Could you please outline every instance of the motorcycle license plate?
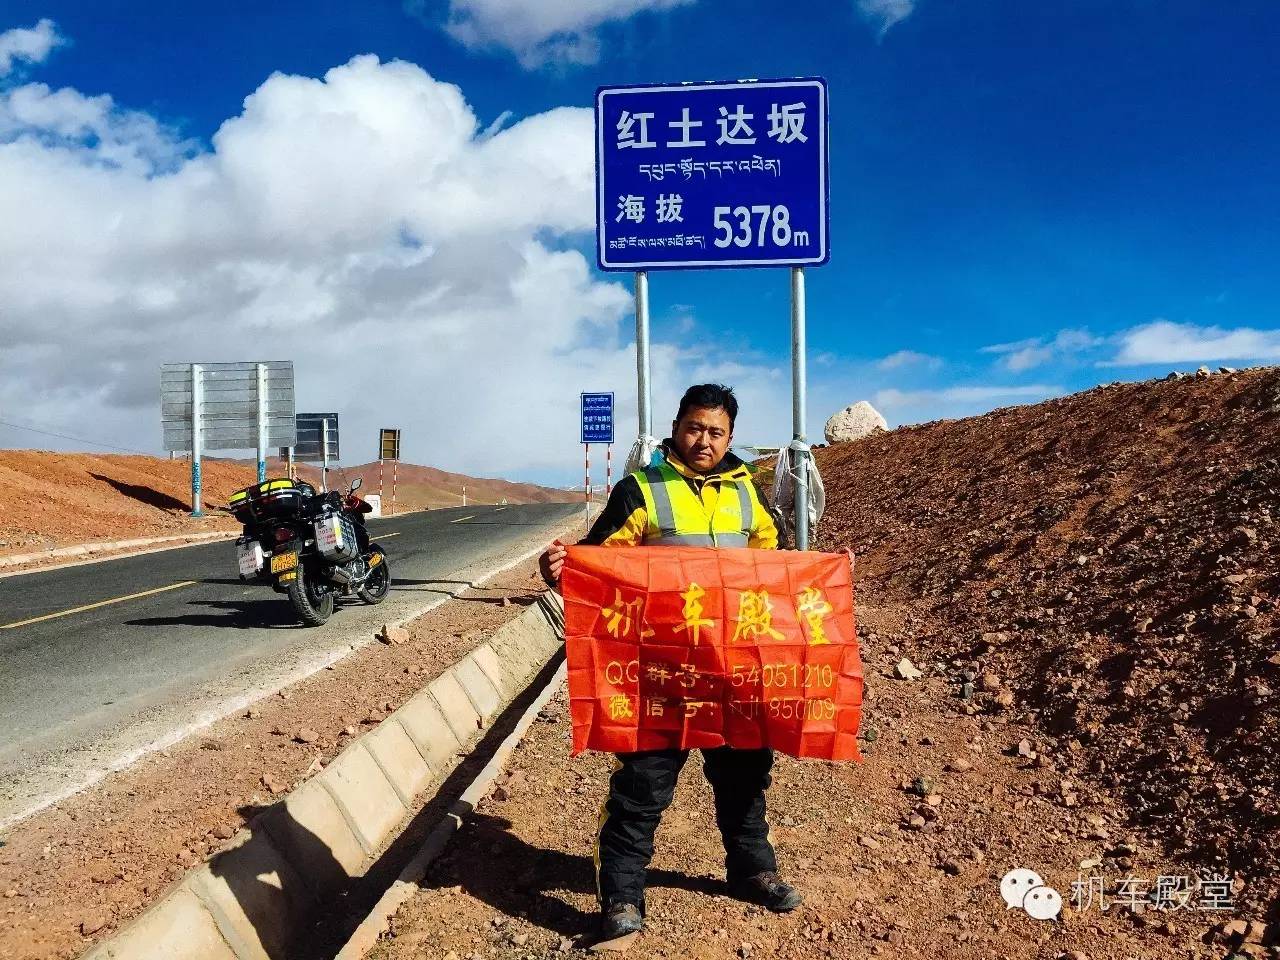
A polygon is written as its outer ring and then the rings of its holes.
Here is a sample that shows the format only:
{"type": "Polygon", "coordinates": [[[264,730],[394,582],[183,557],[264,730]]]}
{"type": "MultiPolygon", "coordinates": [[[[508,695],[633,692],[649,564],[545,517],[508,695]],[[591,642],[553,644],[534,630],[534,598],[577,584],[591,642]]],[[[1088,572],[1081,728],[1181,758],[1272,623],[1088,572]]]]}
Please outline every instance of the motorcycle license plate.
{"type": "Polygon", "coordinates": [[[272,556],[270,569],[272,574],[277,574],[296,569],[298,565],[298,554],[294,553],[287,553],[272,556]]]}

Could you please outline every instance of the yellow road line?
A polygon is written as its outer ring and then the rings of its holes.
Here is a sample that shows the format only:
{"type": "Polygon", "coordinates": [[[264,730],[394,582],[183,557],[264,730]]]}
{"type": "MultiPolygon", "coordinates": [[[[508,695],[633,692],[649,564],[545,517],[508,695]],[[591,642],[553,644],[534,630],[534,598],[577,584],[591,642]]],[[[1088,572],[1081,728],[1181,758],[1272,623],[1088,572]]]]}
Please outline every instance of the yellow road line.
{"type": "Polygon", "coordinates": [[[102,601],[21,621],[0,625],[0,629],[10,629],[42,622],[88,611],[110,605],[161,593],[184,587],[195,585],[198,581],[184,581],[166,586],[102,601]]]}
{"type": "Polygon", "coordinates": [[[458,523],[473,519],[475,518],[475,515],[455,519],[450,521],[450,523],[458,523]]]}

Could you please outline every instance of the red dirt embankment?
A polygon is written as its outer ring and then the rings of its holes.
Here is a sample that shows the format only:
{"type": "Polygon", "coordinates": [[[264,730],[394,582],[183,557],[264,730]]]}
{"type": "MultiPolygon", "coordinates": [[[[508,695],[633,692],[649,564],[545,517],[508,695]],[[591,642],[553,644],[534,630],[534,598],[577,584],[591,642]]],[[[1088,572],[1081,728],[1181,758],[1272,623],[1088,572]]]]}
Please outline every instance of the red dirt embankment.
{"type": "Polygon", "coordinates": [[[1219,375],[1100,387],[1071,397],[969,419],[904,428],[817,452],[830,504],[820,532],[822,549],[853,546],[860,557],[859,590],[910,609],[916,618],[896,641],[912,659],[934,662],[970,711],[1024,717],[1044,730],[1043,761],[1064,776],[1083,771],[1123,797],[1132,820],[1167,841],[1169,852],[1189,863],[1229,869],[1247,880],[1241,901],[1280,908],[1280,615],[1280,368],[1219,375]]]}
{"type": "MultiPolygon", "coordinates": [[[[35,552],[66,545],[237,528],[232,517],[214,513],[201,520],[190,518],[190,465],[185,461],[137,455],[106,455],[20,450],[0,451],[0,556],[35,552]]],[[[253,469],[244,465],[208,460],[203,465],[203,492],[207,509],[225,503],[230,494],[253,480],[253,469]]]]}
{"type": "MultiPolygon", "coordinates": [[[[226,503],[231,493],[255,481],[255,466],[248,462],[206,458],[202,464],[203,501],[208,515],[200,520],[190,517],[190,462],[137,455],[107,455],[0,449],[0,557],[90,542],[177,535],[238,528],[233,519],[215,508],[226,503]]],[[[460,505],[462,485],[466,484],[468,503],[530,503],[569,500],[573,495],[565,491],[496,479],[474,478],[417,465],[400,464],[396,506],[399,511],[460,505]]],[[[347,483],[361,475],[365,494],[378,492],[378,464],[330,470],[331,484],[347,483]]],[[[302,475],[318,485],[319,470],[304,465],[302,475]]],[[[284,466],[276,459],[268,467],[271,476],[283,475],[284,466]]],[[[387,466],[385,495],[390,499],[391,469],[387,466]]]]}

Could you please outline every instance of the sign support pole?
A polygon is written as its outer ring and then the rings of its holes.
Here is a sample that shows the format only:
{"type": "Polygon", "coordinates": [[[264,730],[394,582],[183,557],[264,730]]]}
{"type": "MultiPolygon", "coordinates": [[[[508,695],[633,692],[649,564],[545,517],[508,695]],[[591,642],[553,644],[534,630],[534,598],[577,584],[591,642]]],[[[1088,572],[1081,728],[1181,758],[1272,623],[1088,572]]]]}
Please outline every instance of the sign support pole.
{"type": "Polygon", "coordinates": [[[293,445],[287,448],[287,473],[291,481],[292,480],[296,480],[295,472],[294,449],[293,445]]]}
{"type": "Polygon", "coordinates": [[[648,276],[646,271],[637,271],[635,275],[635,297],[638,389],[637,387],[639,436],[652,436],[651,398],[650,385],[650,329],[648,276]]]}
{"type": "Polygon", "coordinates": [[[321,419],[321,426],[322,471],[322,492],[328,493],[327,478],[329,453],[329,449],[327,429],[328,419],[321,419]]]}
{"type": "Polygon", "coordinates": [[[393,461],[393,472],[392,493],[391,500],[392,512],[394,512],[396,501],[398,474],[399,451],[397,448],[397,459],[393,461]]]}
{"type": "Polygon", "coordinates": [[[585,472],[584,489],[584,496],[586,527],[587,532],[589,532],[591,523],[591,479],[589,454],[590,444],[584,444],[584,468],[585,472]]]}
{"type": "Polygon", "coordinates": [[[259,363],[256,368],[257,380],[257,416],[258,432],[257,455],[257,469],[258,483],[266,481],[267,468],[267,369],[265,364],[259,363]]]}
{"type": "Polygon", "coordinates": [[[612,467],[611,462],[612,444],[607,444],[606,449],[606,499],[610,496],[612,484],[612,467]]]}
{"type": "Polygon", "coordinates": [[[809,546],[808,475],[808,460],[811,455],[805,436],[806,407],[807,403],[805,271],[803,267],[793,267],[791,271],[791,295],[792,359],[793,398],[792,406],[793,426],[793,461],[795,468],[795,494],[794,503],[795,545],[797,550],[807,550],[809,546]]]}
{"type": "Polygon", "coordinates": [[[201,475],[203,394],[201,378],[203,368],[198,364],[191,364],[192,386],[192,428],[191,453],[192,517],[202,517],[202,479],[201,475]]]}
{"type": "Polygon", "coordinates": [[[379,461],[379,500],[382,501],[384,490],[384,461],[380,456],[379,461]]]}

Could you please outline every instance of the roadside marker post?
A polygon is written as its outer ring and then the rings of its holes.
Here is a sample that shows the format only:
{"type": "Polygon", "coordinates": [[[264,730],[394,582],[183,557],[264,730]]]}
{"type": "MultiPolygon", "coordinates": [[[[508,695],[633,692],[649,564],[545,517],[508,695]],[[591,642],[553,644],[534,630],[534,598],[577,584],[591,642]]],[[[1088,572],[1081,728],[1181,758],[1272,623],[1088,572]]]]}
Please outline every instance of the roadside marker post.
{"type": "Polygon", "coordinates": [[[635,288],[638,422],[641,444],[652,436],[648,270],[659,269],[790,267],[793,399],[791,448],[796,461],[795,508],[796,547],[809,549],[808,472],[810,449],[806,439],[805,267],[829,262],[829,183],[828,90],[821,77],[778,80],[600,87],[596,94],[597,258],[601,270],[634,272],[635,288]]]}
{"type": "Polygon", "coordinates": [[[401,430],[391,428],[381,428],[379,439],[379,497],[383,496],[384,472],[384,466],[386,461],[390,460],[393,465],[392,489],[391,504],[393,509],[395,504],[398,467],[400,456],[400,444],[401,430]]]}
{"type": "Polygon", "coordinates": [[[611,392],[582,392],[580,396],[581,425],[580,442],[584,445],[585,461],[585,474],[584,489],[586,504],[586,515],[588,532],[590,528],[592,489],[590,467],[590,444],[606,444],[606,463],[610,464],[611,446],[614,441],[614,405],[615,395],[611,392]]]}

